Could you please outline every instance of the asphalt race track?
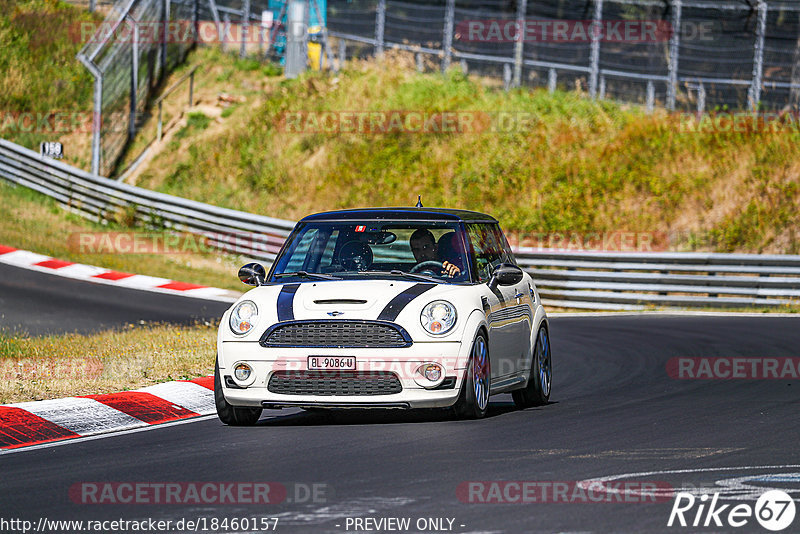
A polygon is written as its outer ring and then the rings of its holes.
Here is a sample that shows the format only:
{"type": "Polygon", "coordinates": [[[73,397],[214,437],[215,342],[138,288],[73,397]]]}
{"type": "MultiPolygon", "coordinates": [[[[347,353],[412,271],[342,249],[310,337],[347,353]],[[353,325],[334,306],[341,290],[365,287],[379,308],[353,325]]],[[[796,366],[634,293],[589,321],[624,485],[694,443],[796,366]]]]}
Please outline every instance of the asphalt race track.
{"type": "MultiPolygon", "coordinates": [[[[657,503],[579,502],[497,504],[461,502],[457,489],[468,481],[570,481],[625,475],[624,480],[662,482],[676,488],[712,486],[731,495],[744,476],[757,486],[778,485],[800,498],[800,425],[798,397],[800,380],[674,380],[665,370],[669,358],[691,356],[797,357],[800,344],[800,319],[780,317],[608,316],[552,318],[551,335],[554,360],[554,392],[550,406],[516,412],[508,396],[494,397],[487,420],[457,422],[440,413],[266,411],[256,428],[226,427],[213,418],[146,431],[0,455],[0,517],[27,519],[105,520],[279,517],[277,532],[355,532],[353,518],[410,518],[412,533],[419,518],[450,518],[455,532],[767,532],[753,520],[744,528],[667,528],[672,499],[657,503]],[[72,485],[87,482],[279,482],[288,489],[287,499],[277,504],[85,504],[68,493],[72,485]],[[306,489],[320,483],[316,501],[310,503],[306,489]]],[[[8,322],[10,307],[33,305],[44,294],[54,314],[66,310],[108,324],[142,316],[161,320],[198,315],[198,301],[144,294],[138,299],[109,300],[112,288],[71,293],[69,280],[47,285],[46,275],[13,273],[26,283],[8,285],[9,267],[1,267],[3,311],[8,322]],[[36,292],[23,298],[20,287],[36,292]]],[[[221,310],[223,305],[205,302],[207,311],[221,310]]],[[[799,517],[787,532],[798,530],[799,517]]]]}
{"type": "Polygon", "coordinates": [[[87,333],[144,321],[153,322],[188,323],[208,319],[218,319],[230,305],[225,303],[143,291],[76,280],[7,265],[0,263],[0,328],[35,335],[75,332],[87,333]]]}

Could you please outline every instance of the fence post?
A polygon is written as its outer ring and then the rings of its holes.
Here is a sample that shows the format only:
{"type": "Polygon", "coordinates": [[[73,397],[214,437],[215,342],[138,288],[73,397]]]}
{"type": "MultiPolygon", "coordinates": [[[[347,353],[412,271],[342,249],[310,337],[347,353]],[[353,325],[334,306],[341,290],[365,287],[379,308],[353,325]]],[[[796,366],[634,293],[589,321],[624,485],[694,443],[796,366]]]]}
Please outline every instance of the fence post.
{"type": "Polygon", "coordinates": [[[507,91],[510,89],[512,82],[512,70],[508,63],[503,63],[503,72],[504,90],[507,91]]]}
{"type": "Polygon", "coordinates": [[[192,22],[193,28],[193,32],[194,40],[193,45],[196,46],[199,40],[199,0],[193,0],[192,22]]]}
{"type": "Polygon", "coordinates": [[[220,40],[220,46],[223,51],[225,51],[228,38],[231,32],[230,25],[230,18],[228,13],[225,13],[223,17],[223,33],[220,40]]]}
{"type": "Polygon", "coordinates": [[[418,51],[415,55],[415,63],[417,72],[423,72],[424,68],[424,62],[423,64],[422,54],[418,51]]]}
{"type": "Polygon", "coordinates": [[[557,72],[555,68],[548,68],[548,89],[550,93],[556,92],[557,84],[557,72]]]}
{"type": "Polygon", "coordinates": [[[599,89],[598,91],[599,95],[599,99],[605,99],[606,93],[606,79],[604,75],[600,73],[599,78],[599,89]]]}
{"type": "Polygon", "coordinates": [[[646,109],[647,113],[653,113],[655,104],[655,89],[654,84],[652,80],[648,80],[647,84],[646,103],[646,109]]]}
{"type": "Polygon", "coordinates": [[[242,15],[241,40],[239,56],[243,59],[246,55],[246,50],[249,26],[250,18],[250,0],[243,0],[242,15]]]}
{"type": "Polygon", "coordinates": [[[160,76],[162,77],[166,75],[167,59],[167,44],[169,32],[170,8],[170,0],[164,0],[163,7],[164,18],[163,23],[162,49],[161,66],[161,71],[160,76]]]}
{"type": "Polygon", "coordinates": [[[442,66],[441,67],[443,72],[449,68],[452,58],[452,40],[454,31],[455,5],[455,0],[447,0],[445,14],[445,19],[444,23],[442,44],[443,52],[442,66]]]}
{"type": "Polygon", "coordinates": [[[752,111],[756,111],[760,100],[763,71],[763,61],[764,45],[767,17],[767,3],[763,0],[758,0],[758,17],[756,29],[756,37],[754,53],[753,72],[751,86],[749,92],[750,107],[752,111]]]}
{"type": "Polygon", "coordinates": [[[682,20],[682,0],[672,0],[672,33],[670,37],[667,94],[667,109],[671,111],[675,111],[676,99],[679,58],[680,37],[682,20]]]}
{"type": "Polygon", "coordinates": [[[386,5],[386,0],[379,0],[376,11],[375,48],[375,56],[381,56],[384,51],[384,35],[385,27],[386,5]]]}
{"type": "Polygon", "coordinates": [[[593,21],[591,31],[591,57],[589,85],[590,98],[595,98],[597,94],[598,79],[599,71],[600,38],[601,30],[601,23],[603,7],[603,0],[595,0],[594,8],[593,21]]]}
{"type": "Polygon", "coordinates": [[[513,86],[518,88],[521,84],[524,41],[524,33],[523,29],[527,10],[527,0],[517,0],[517,14],[516,18],[517,32],[514,48],[514,59],[513,86]]]}
{"type": "Polygon", "coordinates": [[[128,15],[129,20],[133,21],[133,40],[131,48],[130,106],[129,129],[129,139],[133,139],[136,132],[136,114],[137,108],[138,86],[139,56],[139,25],[133,18],[128,15]]]}
{"type": "Polygon", "coordinates": [[[195,71],[194,69],[190,74],[189,87],[189,107],[191,108],[193,105],[194,82],[195,71]]]}
{"type": "Polygon", "coordinates": [[[96,0],[89,0],[89,12],[94,12],[96,8],[96,0]]]}
{"type": "Polygon", "coordinates": [[[94,108],[92,132],[92,160],[91,169],[94,176],[99,176],[100,168],[101,144],[102,114],[103,75],[97,70],[95,73],[94,102],[94,108]]]}

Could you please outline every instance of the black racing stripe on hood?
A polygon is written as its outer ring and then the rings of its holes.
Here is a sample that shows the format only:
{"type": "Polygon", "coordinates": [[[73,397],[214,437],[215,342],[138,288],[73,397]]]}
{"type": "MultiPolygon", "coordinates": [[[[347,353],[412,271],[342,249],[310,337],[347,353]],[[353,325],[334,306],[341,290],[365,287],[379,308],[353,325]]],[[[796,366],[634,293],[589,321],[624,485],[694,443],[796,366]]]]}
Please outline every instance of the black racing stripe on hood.
{"type": "Polygon", "coordinates": [[[392,299],[380,313],[377,320],[391,321],[395,321],[402,310],[413,300],[420,295],[436,286],[438,284],[428,283],[420,283],[409,288],[400,293],[392,299]]]}
{"type": "Polygon", "coordinates": [[[293,284],[288,284],[283,286],[277,298],[277,310],[278,322],[294,320],[293,304],[295,295],[300,285],[298,282],[293,284]]]}

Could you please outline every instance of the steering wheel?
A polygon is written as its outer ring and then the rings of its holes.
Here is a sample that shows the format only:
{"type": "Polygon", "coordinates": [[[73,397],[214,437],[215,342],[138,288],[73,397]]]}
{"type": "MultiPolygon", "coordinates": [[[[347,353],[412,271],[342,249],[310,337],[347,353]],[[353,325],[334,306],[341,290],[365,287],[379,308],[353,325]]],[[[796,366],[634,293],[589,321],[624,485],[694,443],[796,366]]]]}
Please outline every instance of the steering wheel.
{"type": "Polygon", "coordinates": [[[371,248],[367,245],[359,241],[351,241],[342,246],[339,253],[339,262],[346,271],[363,271],[368,269],[371,265],[373,261],[373,254],[371,248]]]}
{"type": "Polygon", "coordinates": [[[412,273],[420,273],[424,271],[428,271],[435,275],[440,275],[444,268],[443,263],[438,261],[432,260],[428,260],[420,263],[411,268],[409,272],[412,273]]]}

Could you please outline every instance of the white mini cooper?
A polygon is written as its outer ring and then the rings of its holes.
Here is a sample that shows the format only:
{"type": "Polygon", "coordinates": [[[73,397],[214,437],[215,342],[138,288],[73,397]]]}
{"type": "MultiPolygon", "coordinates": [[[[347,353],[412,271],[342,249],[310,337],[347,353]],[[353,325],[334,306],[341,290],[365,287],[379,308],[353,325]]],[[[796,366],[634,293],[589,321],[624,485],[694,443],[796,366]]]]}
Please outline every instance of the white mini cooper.
{"type": "Polygon", "coordinates": [[[347,210],[310,215],[297,224],[267,274],[262,265],[253,263],[243,266],[238,275],[243,282],[256,287],[241,297],[223,316],[218,334],[215,394],[217,412],[224,424],[254,425],[264,408],[452,408],[460,418],[480,418],[486,414],[490,395],[511,392],[517,407],[547,404],[551,389],[552,367],[547,318],[532,279],[518,267],[507,241],[494,217],[475,212],[417,207],[347,210]]]}

